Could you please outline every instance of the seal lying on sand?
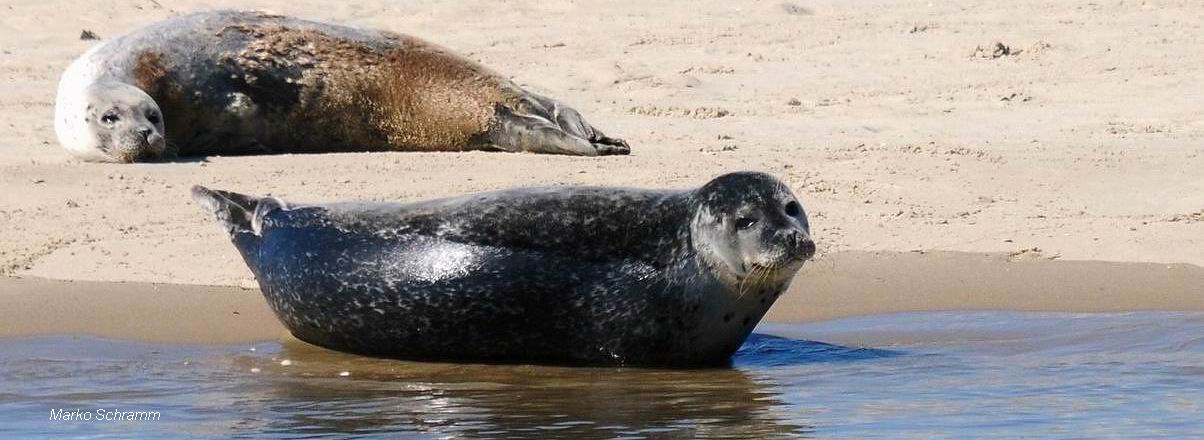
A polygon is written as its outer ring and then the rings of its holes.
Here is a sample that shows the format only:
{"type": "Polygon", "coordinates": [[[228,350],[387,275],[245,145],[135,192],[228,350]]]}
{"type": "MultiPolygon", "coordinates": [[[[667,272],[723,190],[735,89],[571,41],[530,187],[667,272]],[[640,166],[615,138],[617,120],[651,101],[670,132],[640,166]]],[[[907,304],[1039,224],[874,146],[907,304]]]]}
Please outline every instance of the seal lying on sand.
{"type": "Polygon", "coordinates": [[[258,198],[194,186],[193,198],[220,220],[258,280],[271,308],[297,338],[323,347],[375,356],[428,360],[666,366],[703,366],[725,363],[815,250],[804,210],[788,188],[773,177],[758,172],[723,175],[692,191],[666,191],[588,187],[517,189],[405,204],[343,204],[295,206],[275,198],[258,198]]]}
{"type": "Polygon", "coordinates": [[[56,103],[55,130],[65,150],[82,160],[124,162],[188,155],[295,153],[342,151],[438,151],[493,150],[595,156],[630,152],[624,140],[607,137],[587,123],[574,110],[554,100],[528,92],[499,74],[441,47],[413,37],[382,31],[364,30],[253,12],[219,11],[175,17],[138,30],[91,49],[68,67],[61,79],[56,103]]]}

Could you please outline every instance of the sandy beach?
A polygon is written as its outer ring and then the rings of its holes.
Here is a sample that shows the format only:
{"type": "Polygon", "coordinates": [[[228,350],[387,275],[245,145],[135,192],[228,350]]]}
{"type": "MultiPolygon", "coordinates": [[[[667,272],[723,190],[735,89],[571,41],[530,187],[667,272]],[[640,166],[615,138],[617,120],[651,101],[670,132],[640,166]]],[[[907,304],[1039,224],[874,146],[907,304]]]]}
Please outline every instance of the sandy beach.
{"type": "Polygon", "coordinates": [[[786,181],[807,207],[821,255],[807,267],[767,319],[801,321],[899,311],[987,309],[1075,311],[1204,310],[1204,59],[1204,7],[1189,2],[1059,3],[880,1],[605,3],[365,1],[352,6],[313,2],[39,2],[19,0],[0,7],[0,115],[0,335],[75,334],[182,342],[229,342],[278,337],[282,332],[257,292],[250,272],[217,226],[190,202],[187,189],[193,184],[309,202],[345,200],[408,201],[517,186],[581,184],[685,188],[737,169],[767,171],[786,181]],[[105,40],[165,17],[202,9],[255,8],[317,20],[408,33],[442,44],[580,110],[597,127],[631,142],[632,156],[587,158],[488,153],[394,153],[221,157],[157,164],[87,164],[70,161],[56,143],[51,120],[58,75],[69,62],[97,42],[79,39],[85,29],[105,40]]]}

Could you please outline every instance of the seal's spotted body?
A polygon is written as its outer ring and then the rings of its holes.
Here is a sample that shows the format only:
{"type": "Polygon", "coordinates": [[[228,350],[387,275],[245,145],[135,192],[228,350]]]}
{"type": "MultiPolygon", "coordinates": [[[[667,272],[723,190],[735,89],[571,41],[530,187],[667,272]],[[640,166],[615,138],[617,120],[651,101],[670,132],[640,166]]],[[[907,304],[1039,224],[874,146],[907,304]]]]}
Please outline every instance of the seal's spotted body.
{"type": "Polygon", "coordinates": [[[90,160],[129,161],[177,155],[290,153],[340,151],[427,151],[496,150],[585,155],[623,154],[629,151],[624,141],[607,137],[589,125],[573,110],[551,99],[530,93],[499,74],[441,47],[410,36],[381,31],[358,29],[253,12],[217,11],[171,18],[115,39],[89,51],[67,69],[61,82],[56,112],[56,128],[65,147],[76,156],[90,160]],[[134,88],[162,112],[163,122],[144,123],[142,128],[166,137],[166,142],[115,142],[105,136],[113,127],[93,124],[95,107],[126,106],[109,94],[132,94],[123,88],[134,88]]]}
{"type": "Polygon", "coordinates": [[[764,174],[742,173],[719,177],[698,190],[656,191],[604,188],[520,189],[408,204],[343,204],[291,207],[276,199],[258,199],[196,187],[194,197],[223,220],[277,315],[298,338],[324,347],[372,355],[411,359],[667,366],[715,365],[728,360],[813,251],[804,213],[784,214],[796,200],[781,183],[764,174]],[[757,216],[762,227],[737,230],[736,220],[757,216]],[[755,250],[740,250],[750,236],[755,250]],[[740,260],[742,267],[730,267],[725,262],[740,260]],[[718,234],[698,234],[702,228],[718,234]]]}

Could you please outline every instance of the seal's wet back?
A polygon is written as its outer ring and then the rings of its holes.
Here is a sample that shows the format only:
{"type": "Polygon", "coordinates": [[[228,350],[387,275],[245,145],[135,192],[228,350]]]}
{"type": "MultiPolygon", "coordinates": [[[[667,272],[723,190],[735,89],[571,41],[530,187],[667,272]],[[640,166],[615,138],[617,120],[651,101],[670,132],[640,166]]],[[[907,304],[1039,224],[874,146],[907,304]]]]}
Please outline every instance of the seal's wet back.
{"type": "Polygon", "coordinates": [[[130,162],[186,155],[295,153],[337,151],[439,151],[494,150],[595,156],[630,152],[625,141],[608,137],[589,124],[576,111],[552,99],[526,91],[502,75],[439,46],[408,35],[339,26],[256,12],[216,11],[174,17],[121,36],[88,51],[68,67],[60,81],[55,118],[56,132],[65,149],[80,160],[130,162]]]}
{"type": "Polygon", "coordinates": [[[342,204],[294,206],[276,198],[257,198],[195,186],[192,197],[219,219],[255,274],[272,309],[295,336],[310,343],[334,349],[377,356],[432,360],[698,367],[721,364],[729,359],[815,249],[804,210],[788,188],[775,178],[758,172],[723,175],[692,191],[666,191],[589,187],[528,188],[405,204],[342,204]]]}

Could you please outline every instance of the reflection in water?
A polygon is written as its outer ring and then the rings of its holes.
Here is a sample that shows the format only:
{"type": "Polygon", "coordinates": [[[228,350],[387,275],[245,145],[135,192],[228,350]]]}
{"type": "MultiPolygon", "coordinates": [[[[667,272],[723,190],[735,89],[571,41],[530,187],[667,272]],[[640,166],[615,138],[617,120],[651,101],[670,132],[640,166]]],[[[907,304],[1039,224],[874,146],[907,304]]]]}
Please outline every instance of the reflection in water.
{"type": "Polygon", "coordinates": [[[86,338],[40,338],[7,340],[0,355],[0,383],[15,385],[12,392],[0,394],[0,411],[9,408],[24,415],[22,430],[32,435],[61,433],[63,428],[124,432],[131,424],[44,423],[51,408],[81,409],[157,410],[163,413],[160,423],[135,425],[143,433],[147,428],[163,434],[178,430],[195,435],[229,435],[241,432],[287,435],[359,434],[404,434],[538,437],[551,434],[589,438],[625,436],[722,437],[768,438],[795,436],[812,431],[804,413],[785,411],[774,378],[756,373],[757,368],[819,362],[841,362],[875,358],[891,353],[755,334],[734,358],[735,368],[676,370],[422,363],[360,357],[322,349],[295,340],[236,348],[161,346],[86,338]]]}
{"type": "MultiPolygon", "coordinates": [[[[606,368],[566,368],[501,365],[465,365],[405,362],[349,356],[291,340],[270,358],[243,353],[234,360],[241,369],[260,368],[268,384],[249,400],[267,405],[258,409],[280,415],[257,428],[280,433],[453,432],[483,436],[552,433],[559,435],[618,436],[680,435],[686,437],[772,437],[809,432],[811,428],[795,414],[778,414],[781,404],[773,380],[736,369],[665,370],[606,368]],[[338,377],[343,370],[353,374],[345,380],[338,377]],[[275,361],[289,359],[287,368],[275,361]]],[[[848,361],[881,356],[876,350],[852,349],[826,344],[755,334],[737,356],[735,362],[751,367],[827,361],[848,361]]]]}
{"type": "Polygon", "coordinates": [[[754,334],[734,358],[732,368],[681,370],[434,364],[365,358],[328,351],[295,341],[238,346],[153,345],[88,338],[53,337],[2,339],[0,348],[0,432],[20,438],[71,435],[93,437],[254,437],[375,435],[433,437],[717,437],[772,438],[806,436],[946,436],[971,438],[1000,433],[1013,437],[1149,435],[1204,437],[1198,422],[1204,410],[1204,314],[1157,313],[1105,315],[977,313],[931,313],[861,318],[807,325],[768,325],[763,329],[787,337],[754,334]],[[51,409],[161,411],[158,422],[79,422],[47,421],[51,409]],[[803,336],[892,349],[868,349],[800,340],[803,336]]]}

